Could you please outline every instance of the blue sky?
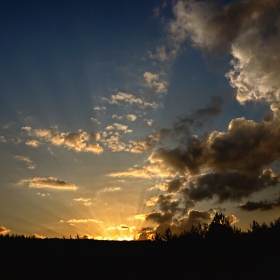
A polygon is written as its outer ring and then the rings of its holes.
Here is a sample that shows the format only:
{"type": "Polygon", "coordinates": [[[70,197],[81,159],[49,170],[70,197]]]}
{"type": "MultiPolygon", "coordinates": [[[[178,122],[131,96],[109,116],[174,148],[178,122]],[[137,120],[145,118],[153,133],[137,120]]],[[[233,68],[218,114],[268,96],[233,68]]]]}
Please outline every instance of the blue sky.
{"type": "Polygon", "coordinates": [[[1,152],[0,171],[0,220],[1,232],[46,236],[87,235],[94,238],[125,239],[150,237],[155,230],[161,231],[169,225],[175,233],[199,222],[210,221],[216,211],[223,210],[233,224],[246,230],[253,219],[268,222],[279,216],[278,156],[278,120],[279,84],[278,80],[279,38],[277,12],[280,6],[278,1],[269,1],[265,6],[259,1],[109,1],[49,1],[45,3],[13,1],[2,4],[0,15],[1,31],[0,60],[1,64],[0,85],[0,148],[1,152]]]}

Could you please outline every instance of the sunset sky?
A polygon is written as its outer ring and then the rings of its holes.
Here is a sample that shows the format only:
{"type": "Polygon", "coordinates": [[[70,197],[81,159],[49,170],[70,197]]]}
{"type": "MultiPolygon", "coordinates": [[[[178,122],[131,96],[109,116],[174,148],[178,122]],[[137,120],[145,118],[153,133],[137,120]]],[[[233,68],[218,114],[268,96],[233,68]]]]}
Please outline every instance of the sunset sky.
{"type": "Polygon", "coordinates": [[[246,231],[253,220],[269,222],[280,216],[280,73],[280,0],[210,1],[166,1],[152,0],[130,1],[93,1],[2,1],[0,12],[0,152],[0,233],[8,233],[54,237],[85,235],[99,239],[114,239],[149,238],[155,230],[163,231],[168,225],[176,234],[199,222],[210,222],[215,212],[222,210],[232,224],[246,231]]]}

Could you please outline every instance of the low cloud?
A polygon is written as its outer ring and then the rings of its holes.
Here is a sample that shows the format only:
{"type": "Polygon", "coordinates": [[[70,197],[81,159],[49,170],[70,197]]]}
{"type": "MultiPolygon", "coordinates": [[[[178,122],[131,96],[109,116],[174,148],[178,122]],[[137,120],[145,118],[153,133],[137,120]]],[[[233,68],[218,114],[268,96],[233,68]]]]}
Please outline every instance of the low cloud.
{"type": "Polygon", "coordinates": [[[120,120],[124,118],[122,116],[118,116],[114,114],[113,116],[112,114],[112,119],[115,119],[120,120]]]}
{"type": "Polygon", "coordinates": [[[188,183],[189,187],[185,188],[181,190],[181,194],[186,196],[193,201],[198,202],[205,200],[209,200],[217,197],[219,203],[221,203],[229,200],[232,201],[240,201],[242,198],[247,197],[256,192],[258,192],[269,187],[279,185],[280,176],[276,176],[271,169],[265,169],[260,176],[250,176],[238,172],[216,173],[211,173],[198,176],[188,183]]]}
{"type": "Polygon", "coordinates": [[[11,231],[3,226],[0,226],[0,235],[5,235],[9,233],[11,231]]]}
{"type": "Polygon", "coordinates": [[[90,118],[90,120],[94,123],[100,124],[100,121],[99,123],[98,119],[94,118],[90,118]]]}
{"type": "Polygon", "coordinates": [[[131,115],[126,115],[126,117],[128,120],[133,122],[134,121],[137,119],[137,116],[133,114],[129,114],[131,115]]]}
{"type": "Polygon", "coordinates": [[[72,220],[68,220],[67,223],[73,224],[78,223],[99,223],[97,224],[102,223],[104,222],[100,221],[99,221],[95,219],[70,219],[72,220]]]}
{"type": "Polygon", "coordinates": [[[32,160],[31,160],[27,157],[16,155],[14,156],[13,157],[17,160],[23,162],[27,165],[29,169],[34,169],[36,166],[37,165],[33,163],[32,160]]]}
{"type": "Polygon", "coordinates": [[[27,141],[26,140],[26,145],[34,147],[38,147],[39,143],[37,140],[32,139],[27,141]]]}
{"type": "Polygon", "coordinates": [[[14,123],[16,122],[10,122],[3,126],[4,129],[6,129],[16,124],[14,123]]]}
{"type": "Polygon", "coordinates": [[[121,187],[108,187],[110,188],[105,188],[100,192],[114,192],[122,190],[121,189],[121,187]]]}
{"type": "Polygon", "coordinates": [[[241,210],[250,212],[253,211],[265,211],[272,210],[278,208],[280,208],[280,197],[278,197],[275,201],[271,202],[267,202],[266,200],[257,202],[248,201],[244,204],[239,206],[239,207],[241,210]]]}
{"type": "Polygon", "coordinates": [[[144,121],[147,125],[148,126],[152,126],[152,125],[154,122],[154,120],[152,119],[144,119],[144,121]]]}
{"type": "Polygon", "coordinates": [[[77,188],[78,187],[74,184],[69,183],[65,181],[61,180],[51,177],[33,177],[35,178],[24,179],[19,182],[18,185],[22,185],[26,183],[28,184],[30,188],[46,188],[62,190],[76,190],[77,188]]]}
{"type": "Polygon", "coordinates": [[[105,130],[107,130],[112,131],[110,130],[124,131],[124,133],[131,133],[132,131],[133,130],[129,130],[127,125],[123,125],[118,123],[113,123],[115,124],[110,125],[105,128],[105,130]]]}
{"type": "Polygon", "coordinates": [[[155,109],[159,107],[159,105],[158,104],[154,102],[150,103],[145,101],[145,100],[128,93],[118,92],[117,94],[113,95],[112,94],[110,99],[104,98],[102,99],[105,101],[109,102],[110,104],[123,105],[127,105],[136,106],[140,108],[150,108],[148,107],[155,109]]]}
{"type": "Polygon", "coordinates": [[[170,228],[173,234],[180,234],[185,230],[190,230],[190,229],[192,225],[196,226],[200,223],[201,224],[207,222],[213,218],[213,214],[208,211],[190,210],[187,215],[179,220],[176,219],[172,219],[173,217],[171,213],[152,213],[148,216],[150,220],[158,224],[158,225],[155,230],[159,233],[164,233],[166,229],[166,228],[170,228]]]}
{"type": "Polygon", "coordinates": [[[157,142],[158,142],[158,138],[152,135],[149,135],[145,140],[139,141],[130,140],[128,146],[128,150],[132,153],[141,153],[149,151],[156,146],[157,142]]]}
{"type": "Polygon", "coordinates": [[[134,232],[135,230],[135,226],[129,226],[122,224],[121,225],[109,227],[108,226],[107,231],[125,231],[134,232]]]}
{"type": "Polygon", "coordinates": [[[92,205],[91,204],[91,198],[76,198],[73,200],[86,206],[92,205]]]}
{"type": "Polygon", "coordinates": [[[149,53],[149,57],[152,59],[156,59],[163,62],[167,60],[168,60],[168,54],[165,46],[158,46],[157,48],[156,46],[156,49],[155,53],[149,52],[147,53],[149,53]]]}
{"type": "Polygon", "coordinates": [[[0,142],[4,143],[8,142],[7,141],[4,136],[1,135],[0,138],[0,142]]]}
{"type": "MultiPolygon", "coordinates": [[[[56,127],[51,127],[43,129],[33,129],[29,127],[28,130],[29,135],[32,135],[42,141],[46,141],[56,146],[63,146],[76,151],[77,152],[91,152],[95,154],[99,154],[103,152],[103,148],[96,142],[91,141],[97,141],[101,138],[99,133],[88,133],[84,131],[80,130],[77,132],[69,132],[65,133],[65,132],[60,133],[56,127]]],[[[39,143],[36,139],[31,139],[26,142],[26,144],[35,147],[37,147],[39,143]]]]}
{"type": "Polygon", "coordinates": [[[120,137],[116,135],[112,135],[107,139],[104,140],[104,144],[108,146],[112,151],[113,152],[120,152],[125,150],[126,149],[126,145],[125,143],[120,141],[120,137]]]}
{"type": "Polygon", "coordinates": [[[144,81],[144,85],[149,88],[155,91],[156,94],[166,93],[168,84],[167,82],[161,79],[160,78],[160,74],[156,74],[149,72],[145,72],[143,75],[144,81]]]}
{"type": "Polygon", "coordinates": [[[104,107],[95,106],[94,109],[96,111],[104,111],[108,108],[104,107]]]}
{"type": "Polygon", "coordinates": [[[145,214],[137,214],[139,215],[135,215],[130,218],[132,219],[145,220],[147,215],[145,214]]]}

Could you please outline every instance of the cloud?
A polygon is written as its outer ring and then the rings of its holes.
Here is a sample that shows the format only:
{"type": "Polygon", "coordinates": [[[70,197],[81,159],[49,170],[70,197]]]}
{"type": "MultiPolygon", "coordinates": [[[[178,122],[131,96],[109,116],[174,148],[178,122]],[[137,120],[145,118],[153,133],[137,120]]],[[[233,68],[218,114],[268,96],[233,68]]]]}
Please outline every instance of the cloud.
{"type": "Polygon", "coordinates": [[[137,214],[139,215],[135,215],[131,217],[131,219],[135,219],[144,220],[146,219],[146,214],[137,214]]]}
{"type": "MultiPolygon", "coordinates": [[[[244,118],[233,119],[230,123],[227,131],[223,132],[214,131],[207,136],[200,137],[192,135],[190,130],[177,126],[169,130],[168,133],[181,133],[184,139],[179,146],[174,148],[167,145],[161,146],[154,150],[148,159],[150,163],[140,168],[131,168],[127,171],[111,173],[110,176],[115,177],[121,177],[128,176],[142,178],[148,178],[157,177],[168,178],[173,177],[174,179],[165,184],[165,191],[177,194],[180,199],[176,202],[178,205],[176,215],[182,215],[197,203],[207,200],[217,199],[217,202],[235,201],[239,201],[265,189],[279,185],[280,180],[280,176],[276,174],[267,166],[272,164],[280,158],[280,145],[278,140],[280,137],[280,115],[279,104],[272,104],[271,109],[273,113],[273,119],[267,122],[258,123],[244,118]]],[[[166,222],[175,218],[170,209],[151,213],[148,219],[153,219],[166,222]]],[[[149,203],[154,206],[156,200],[159,200],[160,196],[158,198],[154,198],[149,203]]],[[[159,208],[164,203],[158,201],[159,208]]],[[[185,122],[189,123],[191,119],[186,119],[185,122]]]]}
{"type": "Polygon", "coordinates": [[[109,148],[114,152],[118,152],[123,151],[126,149],[126,145],[125,143],[120,141],[120,137],[116,135],[113,135],[109,138],[105,140],[104,141],[104,142],[108,147],[109,148]]]}
{"type": "Polygon", "coordinates": [[[117,94],[113,95],[111,95],[111,99],[102,98],[104,99],[102,100],[109,102],[110,104],[123,105],[127,105],[136,106],[142,108],[147,108],[149,107],[155,109],[159,107],[159,106],[157,103],[153,102],[151,103],[147,102],[140,98],[128,93],[118,92],[117,94]]]}
{"type": "Polygon", "coordinates": [[[144,119],[144,121],[148,126],[152,126],[152,125],[154,121],[153,119],[144,119]]]}
{"type": "Polygon", "coordinates": [[[138,231],[138,233],[135,237],[135,239],[140,241],[141,240],[152,240],[152,239],[154,236],[154,228],[150,227],[146,227],[142,228],[142,229],[138,231]]]}
{"type": "Polygon", "coordinates": [[[106,107],[102,107],[96,106],[94,108],[95,111],[105,111],[106,109],[106,107]]]}
{"type": "Polygon", "coordinates": [[[163,62],[167,60],[168,60],[168,54],[166,50],[166,47],[164,46],[158,46],[157,48],[156,46],[156,51],[155,53],[147,52],[149,53],[149,57],[152,59],[158,59],[158,60],[163,62]]]}
{"type": "Polygon", "coordinates": [[[114,192],[122,190],[121,189],[121,187],[108,187],[110,188],[105,188],[100,192],[114,192]]]}
{"type": "Polygon", "coordinates": [[[137,169],[131,168],[126,171],[122,171],[118,172],[110,173],[109,176],[114,177],[129,177],[144,178],[149,179],[153,177],[165,178],[172,177],[173,177],[177,174],[174,171],[159,163],[155,163],[157,164],[150,164],[137,169]]]}
{"type": "Polygon", "coordinates": [[[239,219],[234,215],[229,215],[231,216],[226,216],[225,219],[230,223],[228,224],[232,225],[236,223],[239,222],[239,219]]]}
{"type": "Polygon", "coordinates": [[[128,150],[132,153],[141,153],[146,152],[154,148],[158,141],[158,138],[152,135],[149,135],[145,140],[139,141],[130,140],[128,146],[128,150]]]}
{"type": "Polygon", "coordinates": [[[113,130],[124,131],[124,133],[129,133],[133,131],[131,130],[129,130],[127,125],[123,125],[118,123],[113,123],[115,124],[110,125],[105,128],[105,130],[113,130]]]}
{"type": "Polygon", "coordinates": [[[37,140],[34,139],[26,141],[26,145],[28,145],[34,147],[38,147],[39,143],[37,140]]]}
{"type": "Polygon", "coordinates": [[[152,197],[149,201],[146,202],[146,206],[150,207],[155,205],[159,199],[159,197],[158,196],[154,196],[156,197],[152,197]]]}
{"type": "Polygon", "coordinates": [[[112,118],[115,119],[121,120],[123,117],[122,116],[118,116],[114,114],[113,116],[112,114],[112,118]]]}
{"type": "Polygon", "coordinates": [[[150,72],[145,72],[143,75],[144,81],[144,85],[154,90],[156,94],[165,93],[167,92],[167,88],[168,84],[166,81],[162,80],[160,80],[160,75],[158,74],[154,74],[150,72]]]}
{"type": "Polygon", "coordinates": [[[191,128],[198,129],[204,127],[207,122],[211,121],[213,117],[221,113],[221,108],[223,104],[224,100],[219,96],[213,95],[207,103],[203,107],[196,110],[193,110],[191,114],[181,116],[177,116],[173,124],[173,127],[169,129],[165,128],[161,128],[159,131],[159,136],[162,141],[168,137],[175,143],[176,142],[179,144],[188,145],[190,141],[194,141],[195,137],[191,132],[191,128]]]}
{"type": "Polygon", "coordinates": [[[30,134],[32,129],[31,127],[27,126],[20,128],[27,133],[30,134]]]}
{"type": "Polygon", "coordinates": [[[7,141],[4,136],[0,135],[0,142],[4,143],[8,142],[7,141]]]}
{"type": "Polygon", "coordinates": [[[75,198],[74,201],[81,203],[86,206],[92,205],[91,204],[91,200],[90,202],[91,198],[75,198]]]}
{"type": "Polygon", "coordinates": [[[4,129],[6,129],[10,127],[16,123],[14,122],[10,122],[3,126],[4,129]]]}
{"type": "Polygon", "coordinates": [[[99,221],[95,219],[70,219],[72,220],[68,220],[67,223],[104,223],[101,221],[99,221]]]}
{"type": "Polygon", "coordinates": [[[181,207],[180,206],[181,201],[173,198],[173,194],[165,194],[154,197],[145,205],[149,206],[153,206],[156,202],[159,206],[159,212],[155,211],[151,213],[146,215],[146,220],[155,222],[159,224],[170,223],[176,214],[182,211],[181,207]]]}
{"type": "Polygon", "coordinates": [[[100,124],[100,122],[95,118],[90,118],[90,120],[94,123],[100,124]]]}
{"type": "Polygon", "coordinates": [[[0,235],[5,235],[9,233],[11,231],[3,226],[0,226],[0,235]]]}
{"type": "Polygon", "coordinates": [[[178,192],[181,187],[185,184],[186,184],[186,180],[184,179],[176,179],[169,181],[167,184],[167,191],[170,192],[178,192]]]}
{"type": "Polygon", "coordinates": [[[61,180],[51,177],[33,177],[35,178],[24,179],[19,182],[18,185],[22,185],[23,184],[28,183],[29,187],[32,188],[48,188],[62,190],[76,190],[77,188],[78,187],[74,184],[69,183],[65,181],[61,180]]]}
{"type": "Polygon", "coordinates": [[[187,39],[191,40],[194,46],[203,50],[212,52],[219,55],[225,55],[231,53],[233,57],[231,64],[233,68],[226,74],[232,86],[237,89],[236,99],[241,103],[254,100],[264,100],[270,102],[280,101],[280,83],[279,79],[280,69],[279,45],[280,35],[280,24],[278,18],[280,7],[280,2],[272,0],[265,1],[259,0],[249,0],[247,1],[232,1],[224,7],[213,1],[177,1],[173,8],[175,18],[169,25],[169,38],[173,43],[174,53],[178,52],[182,43],[187,39]]]}
{"type": "Polygon", "coordinates": [[[182,233],[182,231],[186,230],[190,230],[192,225],[197,226],[199,223],[202,224],[212,219],[214,217],[213,216],[209,211],[189,210],[188,215],[179,220],[174,220],[176,221],[171,222],[171,218],[170,220],[165,219],[159,220],[156,222],[159,224],[155,230],[156,231],[163,234],[168,226],[171,230],[173,234],[177,234],[178,235],[182,233]]]}
{"type": "Polygon", "coordinates": [[[32,160],[31,160],[27,157],[16,155],[17,156],[13,156],[16,160],[24,162],[28,167],[30,169],[34,169],[36,166],[37,165],[33,163],[32,160]]]}
{"type": "Polygon", "coordinates": [[[207,200],[217,197],[220,203],[224,202],[228,200],[233,201],[238,201],[245,197],[248,197],[252,194],[267,188],[271,186],[275,186],[279,184],[280,177],[274,174],[271,169],[265,169],[261,175],[257,176],[249,176],[238,172],[216,173],[211,173],[198,176],[188,183],[188,187],[181,190],[181,194],[186,196],[190,199],[196,202],[207,200]]]}
{"type": "Polygon", "coordinates": [[[120,224],[122,225],[108,227],[107,230],[108,231],[113,231],[116,233],[114,234],[118,234],[120,231],[124,231],[135,232],[136,228],[135,230],[135,226],[128,226],[124,224],[120,224]]]}
{"type": "Polygon", "coordinates": [[[134,121],[137,119],[137,116],[132,114],[128,115],[126,117],[128,120],[133,122],[134,121]]]}
{"type": "Polygon", "coordinates": [[[207,138],[200,140],[197,136],[189,135],[189,131],[185,131],[185,141],[184,146],[171,149],[166,147],[162,147],[154,151],[150,158],[150,162],[163,164],[181,174],[187,174],[196,175],[206,170],[214,170],[220,172],[226,172],[230,170],[252,175],[260,174],[264,166],[271,164],[280,157],[280,153],[277,152],[280,145],[277,140],[280,136],[280,123],[278,117],[279,111],[278,107],[274,107],[274,121],[266,123],[257,123],[253,121],[242,118],[233,119],[228,126],[228,131],[224,132],[213,131],[207,138]]]}
{"type": "Polygon", "coordinates": [[[280,208],[280,197],[277,198],[277,199],[272,202],[267,202],[266,200],[257,202],[248,201],[244,204],[239,206],[240,209],[246,211],[250,212],[253,211],[263,211],[272,210],[276,208],[280,208]]]}
{"type": "MultiPolygon", "coordinates": [[[[99,154],[103,152],[103,148],[96,142],[90,142],[93,141],[97,141],[101,138],[99,133],[88,133],[85,131],[80,130],[77,132],[69,132],[65,133],[65,132],[60,133],[56,127],[50,127],[45,129],[36,129],[32,130],[32,128],[28,128],[29,134],[40,139],[41,140],[50,142],[56,146],[63,146],[76,151],[77,152],[91,152],[95,154],[99,154]]],[[[26,144],[34,147],[38,147],[38,141],[33,139],[34,140],[27,140],[26,144]]]]}
{"type": "Polygon", "coordinates": [[[45,239],[47,237],[34,233],[36,234],[31,235],[31,238],[41,239],[45,239]]]}

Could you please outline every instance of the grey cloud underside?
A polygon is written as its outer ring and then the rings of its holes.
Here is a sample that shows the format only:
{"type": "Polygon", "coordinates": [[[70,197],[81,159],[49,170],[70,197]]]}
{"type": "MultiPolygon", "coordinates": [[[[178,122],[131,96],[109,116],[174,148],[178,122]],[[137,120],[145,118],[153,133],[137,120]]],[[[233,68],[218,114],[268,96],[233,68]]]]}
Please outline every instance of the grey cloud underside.
{"type": "Polygon", "coordinates": [[[272,210],[276,208],[280,208],[280,197],[278,197],[275,201],[271,202],[267,202],[266,200],[257,202],[249,201],[248,201],[244,204],[239,206],[240,209],[246,211],[250,212],[251,211],[265,211],[272,210]]]}
{"type": "Polygon", "coordinates": [[[268,165],[279,159],[280,155],[280,144],[279,140],[280,134],[280,124],[278,116],[279,112],[279,108],[274,108],[274,120],[270,122],[257,123],[251,120],[240,118],[232,120],[229,125],[228,131],[224,132],[213,131],[207,139],[200,139],[197,137],[187,135],[185,147],[170,149],[162,147],[154,151],[150,158],[154,162],[162,162],[167,166],[175,170],[182,175],[186,174],[197,175],[206,170],[213,170],[217,172],[223,172],[234,171],[251,176],[255,176],[260,174],[264,166],[268,165]]]}
{"type": "MultiPolygon", "coordinates": [[[[187,139],[185,146],[182,145],[173,149],[169,149],[166,147],[161,147],[155,150],[150,157],[151,164],[157,163],[170,169],[183,178],[176,178],[166,183],[166,188],[167,194],[158,196],[157,204],[160,210],[150,213],[145,219],[153,221],[161,225],[173,223],[177,216],[182,217],[193,207],[200,201],[216,199],[220,203],[228,201],[240,201],[244,198],[249,197],[253,194],[268,188],[277,186],[280,181],[280,176],[276,174],[270,169],[264,168],[280,158],[280,131],[279,110],[276,104],[271,106],[273,114],[273,120],[259,123],[243,118],[234,119],[229,123],[228,131],[224,132],[213,131],[206,139],[200,139],[189,134],[189,131],[184,131],[187,139]],[[174,195],[179,196],[179,199],[173,199],[174,195]]],[[[277,200],[271,204],[260,204],[247,203],[239,208],[245,210],[272,209],[278,207],[277,200]]]]}
{"type": "Polygon", "coordinates": [[[189,230],[193,224],[195,226],[199,224],[202,224],[208,221],[212,218],[212,213],[209,211],[204,211],[192,210],[190,211],[189,211],[187,216],[179,220],[175,219],[173,220],[171,224],[170,225],[170,221],[167,221],[161,220],[162,223],[159,223],[159,225],[156,229],[156,231],[163,234],[168,226],[171,230],[173,234],[178,234],[182,233],[183,230],[189,230]]]}
{"type": "Polygon", "coordinates": [[[238,172],[218,173],[213,173],[207,174],[200,176],[195,180],[189,183],[189,187],[185,188],[180,191],[182,195],[184,195],[191,200],[197,202],[205,200],[209,200],[217,197],[220,203],[230,200],[231,201],[238,201],[245,197],[249,196],[253,193],[260,191],[268,187],[278,185],[279,183],[280,176],[274,175],[272,171],[269,169],[263,172],[260,176],[249,176],[238,172]]]}
{"type": "Polygon", "coordinates": [[[203,127],[206,122],[210,121],[212,117],[219,115],[222,111],[221,108],[224,101],[222,97],[213,95],[208,103],[203,107],[196,110],[190,114],[183,116],[177,116],[176,120],[173,124],[173,127],[170,129],[162,128],[159,132],[159,136],[163,139],[170,136],[172,140],[178,141],[182,143],[185,143],[186,136],[190,136],[191,132],[190,128],[199,128],[203,127]]]}

